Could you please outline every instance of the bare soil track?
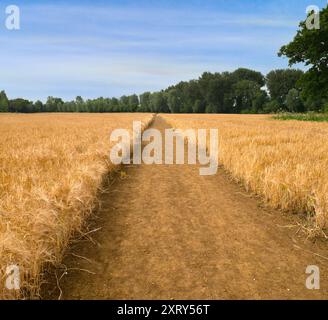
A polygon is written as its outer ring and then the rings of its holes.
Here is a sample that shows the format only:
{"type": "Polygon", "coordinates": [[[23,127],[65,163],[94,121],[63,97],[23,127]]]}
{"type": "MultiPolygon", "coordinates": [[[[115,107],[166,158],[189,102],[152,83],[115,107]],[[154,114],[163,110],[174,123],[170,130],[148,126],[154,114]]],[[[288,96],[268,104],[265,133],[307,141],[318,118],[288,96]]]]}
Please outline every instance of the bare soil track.
{"type": "MultiPolygon", "coordinates": [[[[199,175],[199,167],[190,165],[156,166],[143,165],[123,167],[125,174],[119,176],[106,193],[102,196],[100,209],[91,221],[93,228],[102,228],[92,234],[92,240],[76,242],[68,251],[63,263],[70,270],[62,277],[63,269],[56,270],[58,282],[48,286],[44,293],[45,297],[58,298],[61,289],[61,298],[66,299],[322,299],[328,298],[328,260],[317,255],[328,256],[327,244],[320,241],[312,242],[297,233],[297,218],[277,211],[262,208],[258,199],[250,196],[221,169],[216,176],[203,177],[199,175]],[[306,277],[305,270],[308,265],[318,265],[321,271],[321,289],[313,291],[306,289],[305,284],[306,277]]],[[[158,115],[151,127],[163,130],[169,125],[158,115]]]]}

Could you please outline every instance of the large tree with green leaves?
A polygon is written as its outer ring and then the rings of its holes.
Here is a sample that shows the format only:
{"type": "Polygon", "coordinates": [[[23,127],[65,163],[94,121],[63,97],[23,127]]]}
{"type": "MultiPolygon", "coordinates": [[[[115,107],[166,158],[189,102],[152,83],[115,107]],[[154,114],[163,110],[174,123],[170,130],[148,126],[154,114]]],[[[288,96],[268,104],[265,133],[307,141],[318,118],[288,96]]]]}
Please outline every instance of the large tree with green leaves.
{"type": "Polygon", "coordinates": [[[324,99],[328,99],[328,6],[320,11],[319,15],[320,19],[320,25],[319,29],[315,28],[309,28],[307,22],[313,15],[313,13],[309,13],[308,19],[301,22],[297,33],[292,42],[284,46],[280,49],[279,56],[286,56],[289,60],[289,64],[303,63],[310,68],[302,77],[299,82],[302,89],[303,100],[304,99],[312,98],[313,100],[324,99]]]}

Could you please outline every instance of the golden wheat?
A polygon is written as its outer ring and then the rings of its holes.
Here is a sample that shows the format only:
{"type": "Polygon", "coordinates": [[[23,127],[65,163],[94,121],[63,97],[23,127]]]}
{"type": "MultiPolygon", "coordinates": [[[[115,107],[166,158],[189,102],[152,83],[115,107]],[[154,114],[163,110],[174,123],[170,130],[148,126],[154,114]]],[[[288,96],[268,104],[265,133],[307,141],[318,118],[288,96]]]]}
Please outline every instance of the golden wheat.
{"type": "Polygon", "coordinates": [[[220,162],[235,178],[243,183],[247,189],[261,196],[270,206],[295,213],[306,213],[312,218],[315,229],[323,232],[328,226],[328,123],[303,122],[295,121],[281,121],[273,120],[270,116],[218,115],[162,115],[174,127],[183,129],[214,128],[219,128],[220,143],[219,154],[220,162]]]}
{"type": "Polygon", "coordinates": [[[132,120],[140,120],[145,127],[152,120],[152,115],[135,114],[77,115],[70,114],[42,115],[7,115],[0,115],[0,271],[0,298],[29,298],[38,296],[44,266],[48,263],[53,264],[60,262],[63,252],[72,234],[81,228],[86,218],[94,209],[96,197],[102,185],[104,177],[113,167],[109,160],[110,140],[110,132],[117,127],[132,130],[132,120]],[[4,287],[6,267],[13,264],[19,265],[21,274],[21,291],[14,294],[4,287]]]}

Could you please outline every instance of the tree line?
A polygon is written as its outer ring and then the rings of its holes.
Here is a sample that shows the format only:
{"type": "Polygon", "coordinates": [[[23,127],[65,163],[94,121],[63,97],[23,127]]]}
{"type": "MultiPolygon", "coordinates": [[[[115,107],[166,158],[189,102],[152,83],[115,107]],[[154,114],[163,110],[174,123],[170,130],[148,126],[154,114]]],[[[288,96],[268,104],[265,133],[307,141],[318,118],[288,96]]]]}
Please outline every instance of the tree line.
{"type": "Polygon", "coordinates": [[[64,101],[60,98],[50,96],[45,103],[39,101],[33,102],[22,98],[9,100],[5,92],[0,91],[0,112],[34,113],[43,112],[88,112],[95,113],[118,112],[143,112],[166,113],[272,113],[280,111],[302,112],[308,110],[319,111],[322,107],[321,102],[310,99],[303,99],[300,91],[296,85],[304,74],[302,70],[284,69],[271,71],[266,77],[259,72],[244,68],[240,68],[233,72],[212,73],[208,72],[203,73],[199,79],[179,83],[159,92],[145,92],[139,96],[135,94],[118,98],[101,98],[84,100],[80,95],[74,101],[64,101]]]}
{"type": "Polygon", "coordinates": [[[40,101],[32,102],[25,99],[20,99],[9,100],[5,92],[0,91],[0,112],[19,112],[23,113],[46,112],[142,112],[165,113],[273,113],[281,111],[297,112],[312,111],[320,112],[324,111],[328,112],[328,6],[320,11],[320,29],[308,29],[305,21],[301,22],[295,38],[288,45],[281,47],[278,56],[286,56],[289,60],[290,67],[297,63],[302,63],[310,68],[305,72],[297,69],[285,69],[273,70],[265,76],[260,72],[244,68],[240,68],[232,72],[213,73],[205,72],[196,80],[184,81],[159,92],[145,92],[139,96],[135,94],[118,98],[101,98],[84,100],[79,96],[73,101],[64,101],[60,98],[49,97],[45,103],[40,101]]]}

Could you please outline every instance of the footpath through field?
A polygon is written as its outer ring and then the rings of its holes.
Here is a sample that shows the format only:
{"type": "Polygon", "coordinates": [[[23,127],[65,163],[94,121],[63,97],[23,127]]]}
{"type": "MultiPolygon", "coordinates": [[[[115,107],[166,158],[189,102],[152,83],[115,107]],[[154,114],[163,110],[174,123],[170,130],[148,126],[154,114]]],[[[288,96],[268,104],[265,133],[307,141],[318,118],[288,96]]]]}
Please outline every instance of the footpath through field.
{"type": "MultiPolygon", "coordinates": [[[[102,204],[96,219],[92,220],[93,228],[102,228],[91,234],[92,240],[76,242],[67,254],[63,264],[69,269],[67,275],[61,276],[62,270],[57,270],[58,282],[62,292],[61,298],[66,299],[259,299],[328,298],[328,260],[313,253],[325,256],[324,244],[319,241],[313,243],[296,234],[295,219],[282,213],[261,208],[258,200],[250,196],[227,176],[221,168],[216,176],[200,176],[198,166],[186,165],[143,165],[123,167],[125,174],[121,174],[113,183],[102,197],[102,204]],[[306,268],[310,265],[320,266],[321,276],[321,289],[312,291],[305,288],[306,268]]],[[[170,126],[158,115],[151,127],[163,130],[170,126]]],[[[52,293],[52,299],[59,296],[60,290],[56,288],[52,293]]]]}

